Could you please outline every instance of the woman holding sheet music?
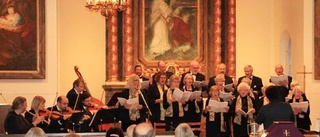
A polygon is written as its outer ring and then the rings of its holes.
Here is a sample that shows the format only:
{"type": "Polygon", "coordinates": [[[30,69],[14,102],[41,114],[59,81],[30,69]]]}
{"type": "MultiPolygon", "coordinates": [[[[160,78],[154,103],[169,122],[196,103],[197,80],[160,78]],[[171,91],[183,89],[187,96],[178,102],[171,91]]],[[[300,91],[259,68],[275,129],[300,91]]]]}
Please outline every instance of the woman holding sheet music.
{"type": "Polygon", "coordinates": [[[222,102],[224,101],[223,99],[219,97],[220,92],[218,87],[219,86],[215,85],[211,87],[210,90],[209,95],[210,93],[210,97],[206,102],[206,106],[204,110],[203,109],[203,114],[206,118],[206,127],[210,127],[210,130],[206,130],[206,136],[211,137],[219,137],[230,136],[229,113],[228,115],[229,107],[225,108],[226,113],[222,112],[214,112],[218,110],[215,110],[209,106],[209,102],[212,101],[222,102]]]}
{"type": "Polygon", "coordinates": [[[178,100],[173,97],[173,94],[176,88],[179,88],[180,79],[179,76],[175,75],[172,75],[169,80],[170,82],[170,87],[167,92],[167,94],[164,94],[163,97],[163,105],[165,110],[166,108],[165,124],[166,122],[166,131],[174,131],[177,126],[181,123],[183,122],[184,111],[183,108],[184,107],[186,102],[183,100],[178,100]]]}
{"type": "MultiPolygon", "coordinates": [[[[201,117],[201,113],[203,106],[203,102],[201,97],[200,97],[196,99],[190,99],[186,102],[186,106],[184,108],[184,113],[185,121],[188,122],[200,122],[201,117]]],[[[192,84],[194,80],[193,81],[193,76],[190,74],[186,74],[184,78],[184,86],[182,87],[182,91],[188,91],[192,92],[196,91],[196,89],[192,84]]],[[[191,96],[190,98],[192,98],[191,96]]]]}
{"type": "Polygon", "coordinates": [[[256,112],[256,103],[254,99],[255,98],[250,97],[248,93],[251,91],[250,86],[246,83],[243,82],[238,85],[237,90],[239,94],[232,102],[232,104],[230,110],[230,114],[233,118],[233,125],[234,137],[242,137],[244,136],[249,137],[249,135],[247,133],[247,124],[251,123],[254,121],[254,117],[256,112]]]}
{"type": "MultiPolygon", "coordinates": [[[[298,109],[294,108],[293,111],[295,116],[296,124],[299,129],[310,130],[311,121],[309,116],[310,114],[310,107],[308,104],[308,107],[307,112],[302,111],[301,107],[300,109],[298,109]]],[[[309,102],[305,95],[304,94],[303,90],[302,90],[301,86],[295,86],[293,89],[293,95],[292,99],[287,102],[292,103],[296,102],[298,103],[305,102],[309,102]]]]}
{"type": "Polygon", "coordinates": [[[133,74],[129,77],[124,90],[122,90],[120,97],[127,99],[132,99],[137,98],[139,101],[139,105],[135,106],[127,104],[123,105],[124,106],[119,105],[119,119],[120,119],[122,123],[121,128],[125,131],[129,125],[130,126],[132,124],[139,124],[140,122],[144,122],[147,116],[146,115],[146,106],[144,102],[142,97],[143,95],[141,91],[140,92],[141,85],[139,80],[139,76],[135,74],[133,74]]]}
{"type": "MultiPolygon", "coordinates": [[[[215,78],[214,79],[214,80],[219,91],[219,92],[226,93],[230,93],[230,92],[227,88],[226,89],[224,85],[225,81],[225,77],[224,74],[217,74],[215,78]]],[[[230,104],[233,99],[234,97],[231,93],[230,96],[227,98],[223,98],[224,100],[229,102],[230,104]]],[[[210,94],[209,95],[210,97],[210,94]]]]}

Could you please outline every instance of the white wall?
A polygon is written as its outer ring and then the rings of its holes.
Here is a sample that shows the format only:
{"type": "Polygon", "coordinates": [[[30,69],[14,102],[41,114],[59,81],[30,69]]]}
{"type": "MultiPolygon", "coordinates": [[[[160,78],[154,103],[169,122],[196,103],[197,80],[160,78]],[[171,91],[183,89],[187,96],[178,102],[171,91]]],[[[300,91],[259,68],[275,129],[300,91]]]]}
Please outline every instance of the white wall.
{"type": "MultiPolygon", "coordinates": [[[[46,29],[46,79],[0,79],[0,91],[6,99],[7,102],[11,104],[12,100],[17,96],[23,96],[27,98],[29,107],[32,99],[36,95],[42,95],[47,101],[47,106],[52,106],[53,102],[56,92],[58,92],[58,81],[57,52],[58,54],[57,47],[57,26],[56,22],[57,16],[56,11],[56,0],[46,0],[46,11],[45,9],[46,15],[46,26],[45,31],[46,29]]],[[[1,97],[0,102],[4,102],[1,97]]]]}

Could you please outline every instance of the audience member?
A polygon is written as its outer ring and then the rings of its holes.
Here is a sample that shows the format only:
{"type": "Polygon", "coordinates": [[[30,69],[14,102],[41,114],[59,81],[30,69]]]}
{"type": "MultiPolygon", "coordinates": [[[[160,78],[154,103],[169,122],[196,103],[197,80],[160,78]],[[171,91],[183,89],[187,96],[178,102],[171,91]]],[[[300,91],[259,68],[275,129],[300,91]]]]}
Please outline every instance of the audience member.
{"type": "Polygon", "coordinates": [[[188,124],[184,123],[180,123],[182,124],[179,124],[175,130],[175,137],[194,137],[194,134],[191,128],[188,124]]]}
{"type": "Polygon", "coordinates": [[[133,133],[133,137],[155,137],[155,132],[151,124],[150,123],[146,123],[144,122],[139,124],[134,128],[133,133]]]}
{"type": "Polygon", "coordinates": [[[81,136],[75,133],[70,133],[70,134],[63,136],[66,137],[81,137],[81,136]]]}
{"type": "Polygon", "coordinates": [[[133,124],[129,126],[126,130],[127,137],[132,137],[133,135],[133,131],[136,126],[136,124],[133,124]]]}
{"type": "Polygon", "coordinates": [[[112,127],[107,131],[106,136],[107,137],[124,137],[124,134],[121,128],[116,128],[112,127]]]}
{"type": "Polygon", "coordinates": [[[34,128],[30,128],[28,132],[26,133],[25,137],[47,137],[47,136],[43,130],[41,128],[37,127],[32,127],[34,128]]]}

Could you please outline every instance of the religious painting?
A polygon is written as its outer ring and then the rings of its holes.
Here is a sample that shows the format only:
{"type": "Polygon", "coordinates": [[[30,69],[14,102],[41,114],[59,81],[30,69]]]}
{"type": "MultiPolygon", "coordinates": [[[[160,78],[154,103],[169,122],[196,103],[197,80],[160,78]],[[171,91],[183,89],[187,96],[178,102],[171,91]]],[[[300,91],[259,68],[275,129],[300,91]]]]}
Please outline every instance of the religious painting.
{"type": "Polygon", "coordinates": [[[201,55],[199,51],[203,45],[200,41],[200,30],[202,25],[203,17],[201,20],[200,10],[201,6],[200,0],[142,0],[141,4],[143,16],[140,19],[140,31],[142,45],[142,51],[140,52],[144,59],[148,61],[163,60],[177,60],[175,61],[193,60],[201,55]]]}
{"type": "Polygon", "coordinates": [[[0,78],[9,79],[41,79],[45,78],[45,21],[45,0],[0,0],[0,78]]]}
{"type": "Polygon", "coordinates": [[[320,0],[315,0],[315,16],[314,21],[315,19],[314,26],[314,45],[315,43],[314,48],[314,63],[315,71],[314,69],[315,78],[316,80],[320,80],[320,0]]]}

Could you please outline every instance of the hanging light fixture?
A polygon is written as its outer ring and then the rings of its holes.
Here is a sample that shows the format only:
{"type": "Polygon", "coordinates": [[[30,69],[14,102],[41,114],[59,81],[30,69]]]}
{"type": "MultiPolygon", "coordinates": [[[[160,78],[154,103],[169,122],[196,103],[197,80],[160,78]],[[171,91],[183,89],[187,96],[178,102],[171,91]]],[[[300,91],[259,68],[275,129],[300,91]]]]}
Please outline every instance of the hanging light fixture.
{"type": "Polygon", "coordinates": [[[92,11],[100,11],[102,16],[108,17],[110,11],[111,13],[113,10],[124,11],[126,9],[127,1],[128,0],[87,0],[86,5],[87,8],[92,11]]]}

